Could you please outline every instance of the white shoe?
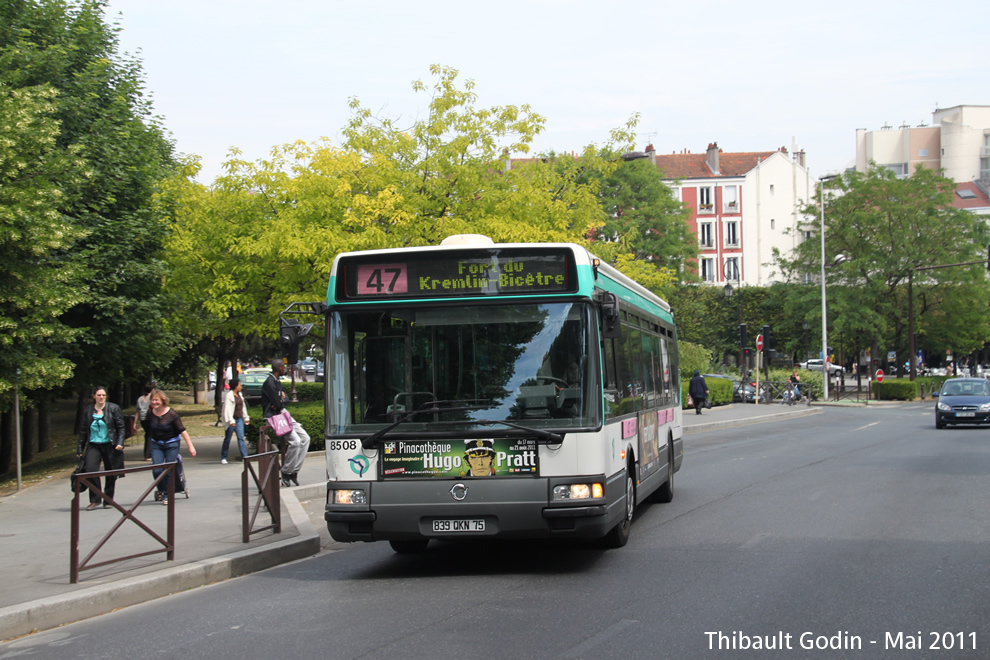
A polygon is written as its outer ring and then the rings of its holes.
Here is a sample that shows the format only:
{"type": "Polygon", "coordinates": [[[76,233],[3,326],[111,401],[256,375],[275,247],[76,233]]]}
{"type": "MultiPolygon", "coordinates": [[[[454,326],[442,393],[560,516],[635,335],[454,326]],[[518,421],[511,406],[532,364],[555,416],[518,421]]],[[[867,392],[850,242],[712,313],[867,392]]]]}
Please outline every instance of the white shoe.
{"type": "Polygon", "coordinates": [[[228,462],[227,459],[221,459],[220,463],[225,465],[229,463],[228,462]]]}

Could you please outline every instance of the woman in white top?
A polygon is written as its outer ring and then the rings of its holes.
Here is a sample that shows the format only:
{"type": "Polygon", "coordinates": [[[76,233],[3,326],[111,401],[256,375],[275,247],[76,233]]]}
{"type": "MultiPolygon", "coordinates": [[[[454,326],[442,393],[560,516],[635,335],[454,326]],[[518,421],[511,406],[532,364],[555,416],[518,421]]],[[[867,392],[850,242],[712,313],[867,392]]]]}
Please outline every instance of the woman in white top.
{"type": "Polygon", "coordinates": [[[143,393],[137,400],[136,405],[138,420],[141,427],[144,431],[144,458],[146,462],[151,462],[150,436],[147,425],[147,416],[150,405],[150,394],[156,386],[156,382],[152,381],[144,386],[143,393]]]}
{"type": "Polygon", "coordinates": [[[242,395],[242,386],[235,375],[229,383],[230,389],[224,392],[222,405],[221,418],[225,428],[224,438],[221,450],[221,464],[227,464],[228,451],[232,433],[236,433],[239,451],[242,460],[247,454],[244,426],[250,422],[246,403],[242,395]]]}

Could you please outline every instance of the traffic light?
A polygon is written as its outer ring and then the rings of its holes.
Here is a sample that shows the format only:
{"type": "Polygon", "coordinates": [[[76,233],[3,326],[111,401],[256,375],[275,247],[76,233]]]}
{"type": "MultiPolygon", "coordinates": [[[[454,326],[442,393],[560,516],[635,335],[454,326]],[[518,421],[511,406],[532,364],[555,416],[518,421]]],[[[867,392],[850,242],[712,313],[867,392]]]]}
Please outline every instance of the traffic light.
{"type": "Polygon", "coordinates": [[[741,349],[744,349],[747,343],[747,332],[745,323],[739,323],[739,344],[741,349]]]}
{"type": "Polygon", "coordinates": [[[763,325],[761,331],[762,336],[763,340],[763,350],[769,352],[771,343],[770,340],[771,325],[763,325]]]}

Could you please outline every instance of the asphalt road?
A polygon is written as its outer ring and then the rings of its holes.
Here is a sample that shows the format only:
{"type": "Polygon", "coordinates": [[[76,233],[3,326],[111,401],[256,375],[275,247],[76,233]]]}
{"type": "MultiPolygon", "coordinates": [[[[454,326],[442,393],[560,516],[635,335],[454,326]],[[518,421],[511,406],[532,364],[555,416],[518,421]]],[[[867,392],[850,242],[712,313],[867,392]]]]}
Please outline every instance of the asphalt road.
{"type": "Polygon", "coordinates": [[[528,543],[498,544],[433,544],[424,556],[397,556],[384,544],[359,545],[0,645],[0,658],[304,658],[990,658],[990,506],[990,428],[935,430],[930,403],[826,410],[823,415],[689,436],[673,504],[642,506],[625,549],[605,551],[588,544],[528,543]],[[778,650],[751,650],[773,644],[778,650]]]}

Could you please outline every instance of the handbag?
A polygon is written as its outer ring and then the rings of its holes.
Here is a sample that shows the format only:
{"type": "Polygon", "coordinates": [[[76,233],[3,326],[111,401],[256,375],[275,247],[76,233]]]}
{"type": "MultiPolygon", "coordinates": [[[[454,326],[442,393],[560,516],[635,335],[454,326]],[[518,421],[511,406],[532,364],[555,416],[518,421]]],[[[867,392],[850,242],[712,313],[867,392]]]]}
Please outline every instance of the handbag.
{"type": "Polygon", "coordinates": [[[269,426],[273,431],[276,436],[282,436],[290,433],[293,429],[293,420],[290,413],[287,409],[283,409],[281,412],[268,418],[267,422],[269,426]]]}
{"type": "Polygon", "coordinates": [[[83,493],[89,488],[79,480],[77,479],[77,475],[85,472],[84,457],[80,457],[77,466],[70,477],[71,493],[83,493]]]}

